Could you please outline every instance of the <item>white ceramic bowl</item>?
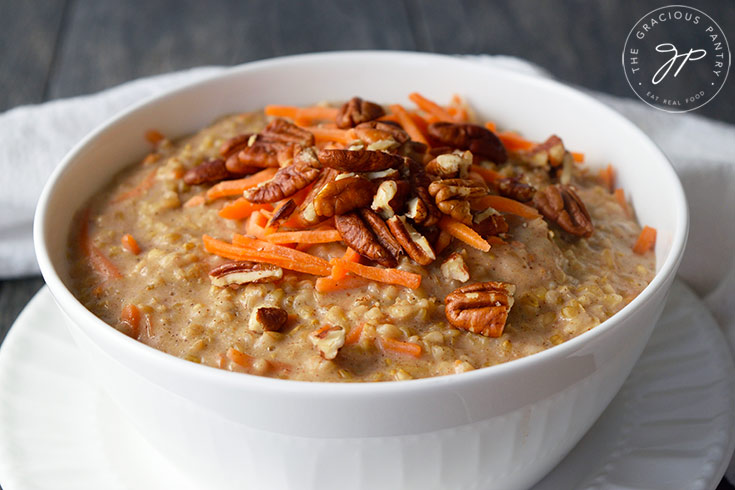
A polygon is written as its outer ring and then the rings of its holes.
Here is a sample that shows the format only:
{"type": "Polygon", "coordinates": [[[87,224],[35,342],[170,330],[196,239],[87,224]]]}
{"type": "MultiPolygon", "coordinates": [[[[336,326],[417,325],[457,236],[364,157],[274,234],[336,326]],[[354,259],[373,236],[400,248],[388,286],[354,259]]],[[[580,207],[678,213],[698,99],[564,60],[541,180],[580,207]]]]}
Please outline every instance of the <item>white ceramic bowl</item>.
{"type": "Polygon", "coordinates": [[[66,317],[69,329],[104,388],[151,442],[204,488],[337,489],[526,488],[542,477],[573,447],[615,395],[640,354],[661,311],[684,248],[689,223],[682,186],[665,156],[643,133],[623,117],[589,97],[560,84],[446,56],[393,52],[343,52],[282,58],[243,65],[214,78],[151,99],[119,115],[87,137],[70,152],[49,180],[38,205],[34,230],[36,251],[44,278],[66,317]],[[149,127],[174,137],[192,133],[223,114],[257,109],[269,103],[308,104],[324,99],[337,100],[357,95],[384,103],[404,100],[415,89],[437,100],[447,100],[454,92],[464,95],[479,114],[506,128],[519,128],[528,137],[539,140],[553,133],[561,135],[568,147],[584,152],[592,165],[615,164],[620,184],[631,198],[641,222],[657,228],[657,273],[651,284],[617,315],[589,332],[543,352],[502,365],[458,375],[391,383],[334,384],[287,381],[232,373],[190,363],[155,350],[124,335],[100,321],[72,295],[66,253],[67,236],[73,213],[120,169],[147,151],[140,134],[149,127]]]}

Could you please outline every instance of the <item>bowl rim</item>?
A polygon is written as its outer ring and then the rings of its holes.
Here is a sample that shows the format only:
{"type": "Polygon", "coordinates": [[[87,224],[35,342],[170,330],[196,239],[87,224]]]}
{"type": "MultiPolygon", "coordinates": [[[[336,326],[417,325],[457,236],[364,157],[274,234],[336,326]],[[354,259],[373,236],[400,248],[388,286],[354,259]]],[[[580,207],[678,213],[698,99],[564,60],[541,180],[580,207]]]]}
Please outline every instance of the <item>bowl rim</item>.
{"type": "Polygon", "coordinates": [[[155,366],[168,365],[185,376],[238,389],[262,389],[294,395],[319,396],[371,396],[394,393],[409,395],[414,392],[449,385],[453,388],[491,378],[503,377],[509,372],[522,370],[545,363],[549,359],[566,357],[623,322],[652,299],[654,295],[672,276],[681,261],[688,234],[689,215],[683,187],[667,155],[639,127],[615,110],[581,91],[552,79],[520,72],[498,65],[483,64],[466,57],[406,51],[367,51],[337,51],[292,55],[250,62],[226,68],[221,72],[190,83],[149,96],[112,116],[89,133],[68,152],[54,170],[45,185],[37,204],[33,231],[36,256],[44,279],[53,295],[68,313],[73,323],[94,323],[100,334],[135,356],[144,356],[155,366]],[[245,74],[300,63],[334,63],[342,59],[356,57],[371,59],[423,59],[436,62],[470,65],[476,70],[491,74],[496,70],[531,87],[540,86],[594,107],[605,118],[628,127],[641,138],[641,143],[661,157],[662,169],[674,184],[676,222],[670,250],[662,266],[642,292],[618,312],[597,326],[563,343],[518,359],[464,373],[415,379],[398,382],[363,382],[349,383],[279,379],[229,371],[190,362],[156,349],[129,337],[101,320],[83,305],[63,282],[51,261],[45,238],[49,203],[59,182],[83,150],[103,133],[113,130],[116,124],[148,106],[223,79],[240,77],[245,74]]]}

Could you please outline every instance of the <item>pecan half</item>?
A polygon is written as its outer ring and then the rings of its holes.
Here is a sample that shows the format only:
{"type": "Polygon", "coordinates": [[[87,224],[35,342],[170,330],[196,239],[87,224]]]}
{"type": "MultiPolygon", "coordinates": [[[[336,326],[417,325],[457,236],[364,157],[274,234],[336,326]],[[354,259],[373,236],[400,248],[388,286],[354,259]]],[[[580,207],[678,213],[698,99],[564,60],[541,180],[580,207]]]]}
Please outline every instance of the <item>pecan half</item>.
{"type": "Polygon", "coordinates": [[[354,132],[357,138],[368,144],[372,144],[381,141],[392,140],[399,144],[403,144],[409,141],[410,137],[407,132],[397,125],[388,122],[376,121],[370,121],[359,124],[354,128],[354,132]]]}
{"type": "Polygon", "coordinates": [[[533,201],[534,206],[541,212],[545,218],[556,223],[564,230],[573,235],[584,237],[589,237],[594,232],[594,227],[587,209],[572,187],[568,185],[556,184],[536,192],[533,201]]]}
{"type": "Polygon", "coordinates": [[[372,102],[363,100],[359,97],[354,97],[342,105],[336,118],[336,123],[338,128],[345,129],[351,128],[359,124],[377,119],[385,114],[384,109],[379,105],[372,102]]]}
{"type": "Polygon", "coordinates": [[[453,152],[439,155],[427,163],[425,169],[427,173],[446,179],[453,178],[466,178],[468,173],[469,168],[473,161],[473,157],[471,151],[462,151],[456,150],[453,152]]]}
{"type": "Polygon", "coordinates": [[[196,185],[221,181],[238,177],[241,174],[234,174],[227,169],[224,159],[214,159],[202,163],[195,167],[188,170],[183,177],[183,181],[189,185],[196,185]]]}
{"type": "Polygon", "coordinates": [[[306,147],[314,145],[314,138],[313,134],[283,119],[273,119],[259,134],[250,137],[246,146],[239,151],[237,162],[231,159],[227,160],[228,169],[233,172],[238,172],[240,167],[279,167],[279,152],[282,159],[284,151],[288,151],[295,146],[302,146],[306,147]]]}
{"type": "Polygon", "coordinates": [[[523,152],[518,152],[523,162],[535,167],[555,168],[561,166],[566,151],[562,141],[558,136],[552,135],[545,141],[536,145],[528,150],[523,152]]]}
{"type": "Polygon", "coordinates": [[[469,200],[473,198],[479,197],[487,194],[487,188],[482,184],[476,181],[469,179],[447,179],[432,182],[429,186],[428,191],[434,198],[437,206],[442,212],[467,225],[471,225],[472,221],[472,214],[469,200]]]}
{"type": "Polygon", "coordinates": [[[532,200],[536,191],[536,190],[533,186],[520,182],[518,178],[503,178],[496,181],[496,189],[500,195],[506,197],[522,202],[527,202],[532,200]]]}
{"type": "Polygon", "coordinates": [[[403,158],[399,156],[381,151],[332,149],[319,150],[318,158],[323,166],[347,172],[373,172],[401,166],[403,163],[403,158]]]}
{"type": "Polygon", "coordinates": [[[424,159],[427,154],[427,146],[423,143],[411,140],[401,145],[398,150],[398,154],[408,158],[412,161],[423,165],[424,159]]]}
{"type": "Polygon", "coordinates": [[[225,263],[210,270],[209,274],[212,285],[219,287],[236,287],[243,284],[252,283],[257,283],[274,282],[282,278],[283,274],[283,270],[279,267],[271,264],[257,263],[246,261],[234,261],[225,263]]]}
{"type": "Polygon", "coordinates": [[[358,212],[335,216],[335,226],[346,245],[368,259],[386,267],[395,267],[397,263],[396,258],[401,249],[385,223],[381,218],[371,211],[363,209],[358,212]]]}
{"type": "Polygon", "coordinates": [[[355,209],[369,206],[372,201],[375,190],[375,184],[372,182],[360,176],[346,174],[342,174],[324,186],[315,197],[313,201],[314,211],[318,216],[327,217],[344,214],[355,209]]]}
{"type": "Polygon", "coordinates": [[[436,259],[436,256],[426,237],[414,229],[403,216],[395,215],[387,221],[389,227],[391,232],[408,256],[417,263],[424,266],[428,265],[436,259]]]}
{"type": "Polygon", "coordinates": [[[472,284],[458,288],[445,298],[445,314],[450,324],[454,327],[490,337],[498,337],[502,334],[510,310],[514,302],[515,285],[502,282],[486,282],[472,284]]]}
{"type": "Polygon", "coordinates": [[[257,333],[262,333],[266,331],[280,331],[285,325],[288,319],[288,315],[286,311],[277,307],[259,307],[251,312],[248,324],[249,331],[250,330],[257,333]]]}
{"type": "Polygon", "coordinates": [[[344,328],[340,326],[332,326],[326,325],[311,333],[309,337],[312,343],[318,350],[322,358],[329,360],[334,359],[345,342],[346,333],[344,328]]]}
{"type": "Polygon", "coordinates": [[[507,152],[502,142],[493,132],[479,125],[463,123],[437,122],[429,125],[427,130],[432,146],[448,146],[459,149],[471,151],[473,155],[479,156],[497,163],[504,163],[507,159],[507,152]]]}
{"type": "Polygon", "coordinates": [[[317,179],[321,173],[321,168],[312,148],[307,148],[300,151],[292,164],[279,169],[271,179],[245,191],[243,195],[249,201],[255,203],[266,203],[279,201],[291,196],[317,179]]]}

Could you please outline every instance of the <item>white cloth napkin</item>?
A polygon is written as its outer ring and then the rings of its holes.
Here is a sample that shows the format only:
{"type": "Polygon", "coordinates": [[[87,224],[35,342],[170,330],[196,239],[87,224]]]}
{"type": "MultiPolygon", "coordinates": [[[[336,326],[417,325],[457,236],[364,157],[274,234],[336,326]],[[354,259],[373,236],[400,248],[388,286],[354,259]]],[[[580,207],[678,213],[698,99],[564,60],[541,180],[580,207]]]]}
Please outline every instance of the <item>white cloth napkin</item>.
{"type": "MultiPolygon", "coordinates": [[[[638,101],[591,92],[594,97],[611,106],[633,121],[655,141],[670,158],[683,182],[691,210],[691,223],[689,243],[679,274],[705,301],[723,328],[731,344],[735,346],[735,126],[706,119],[693,113],[671,114],[653,109],[638,101]]],[[[32,274],[38,271],[32,247],[32,221],[35,205],[43,185],[51,172],[67,151],[89,131],[122,109],[150,95],[219,73],[228,68],[220,67],[204,67],[132,81],[96,94],[15,108],[0,115],[0,171],[3,175],[0,196],[0,279],[32,274]]],[[[520,59],[501,56],[478,56],[470,59],[540,76],[549,76],[546,72],[520,59]]]]}

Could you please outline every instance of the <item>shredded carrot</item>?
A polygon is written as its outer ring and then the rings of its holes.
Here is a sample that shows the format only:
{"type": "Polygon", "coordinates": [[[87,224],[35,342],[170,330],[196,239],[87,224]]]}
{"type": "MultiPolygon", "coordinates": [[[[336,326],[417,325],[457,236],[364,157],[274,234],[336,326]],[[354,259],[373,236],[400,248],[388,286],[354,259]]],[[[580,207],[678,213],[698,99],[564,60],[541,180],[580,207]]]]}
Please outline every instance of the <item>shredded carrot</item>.
{"type": "Polygon", "coordinates": [[[140,330],[141,312],[137,306],[133,304],[128,304],[122,309],[120,321],[130,329],[130,337],[135,338],[139,338],[140,330]]]}
{"type": "Polygon", "coordinates": [[[130,252],[134,254],[134,255],[138,255],[141,251],[140,247],[134,237],[130,234],[126,234],[122,236],[121,241],[122,246],[130,252]]]}
{"type": "Polygon", "coordinates": [[[470,171],[481,175],[485,182],[491,183],[500,179],[503,178],[503,175],[493,170],[474,164],[470,166],[470,171]]]}
{"type": "Polygon", "coordinates": [[[82,213],[78,239],[80,244],[80,248],[89,261],[93,269],[102,277],[103,281],[122,278],[122,275],[119,270],[105,254],[97,247],[93,243],[89,233],[89,209],[87,208],[82,213]]]}
{"type": "Polygon", "coordinates": [[[486,128],[494,133],[497,131],[497,127],[495,123],[489,121],[485,123],[485,126],[486,128]]]}
{"type": "Polygon", "coordinates": [[[192,197],[184,203],[183,207],[186,208],[196,207],[202,205],[206,203],[206,197],[200,194],[192,197]]]}
{"type": "Polygon", "coordinates": [[[584,162],[585,158],[585,154],[580,152],[571,152],[573,158],[575,162],[580,163],[584,162]]]}
{"type": "Polygon", "coordinates": [[[336,229],[324,229],[320,230],[290,231],[272,233],[266,236],[266,240],[272,243],[284,244],[285,243],[328,243],[341,241],[342,237],[336,229]]]}
{"type": "Polygon", "coordinates": [[[488,195],[473,200],[471,203],[472,208],[476,210],[483,210],[491,207],[498,211],[517,215],[527,219],[533,219],[541,217],[536,209],[527,205],[521,203],[512,199],[494,195],[488,195]]]}
{"type": "Polygon", "coordinates": [[[504,131],[496,133],[496,134],[508,151],[509,150],[527,150],[532,148],[537,144],[522,137],[517,133],[509,131],[504,131]]]}
{"type": "Polygon", "coordinates": [[[418,106],[422,110],[428,114],[435,116],[440,121],[452,122],[455,119],[445,109],[433,101],[416,92],[410,93],[408,98],[418,106]]]}
{"type": "Polygon", "coordinates": [[[358,343],[361,337],[364,326],[364,323],[361,324],[350,329],[349,333],[346,335],[344,343],[345,346],[352,345],[358,343]]]}
{"type": "MultiPolygon", "coordinates": [[[[346,277],[348,273],[347,269],[346,269],[338,264],[332,266],[332,271],[330,277],[333,281],[338,281],[346,277]]],[[[361,255],[348,246],[342,258],[343,260],[352,262],[359,263],[361,259],[361,255]]]]}
{"type": "Polygon", "coordinates": [[[643,254],[648,251],[653,249],[655,245],[657,232],[656,229],[645,225],[632,249],[635,253],[639,254],[643,254]]]}
{"type": "Polygon", "coordinates": [[[448,110],[453,117],[456,122],[469,122],[469,116],[465,102],[462,97],[457,94],[454,94],[451,99],[450,104],[448,110]]]}
{"type": "Polygon", "coordinates": [[[239,179],[222,181],[210,188],[207,192],[207,198],[211,200],[217,199],[222,197],[242,195],[244,191],[270,179],[274,176],[278,169],[268,167],[250,176],[239,179]]]}
{"type": "Polygon", "coordinates": [[[383,268],[368,266],[353,262],[350,262],[340,258],[335,258],[330,261],[331,265],[338,264],[354,274],[373,281],[399,285],[415,289],[420,286],[422,276],[417,274],[392,268],[383,268]]]}
{"type": "Polygon", "coordinates": [[[266,210],[271,209],[271,205],[267,203],[262,204],[256,203],[252,203],[243,197],[241,197],[233,201],[228,202],[222,207],[218,213],[219,216],[226,219],[244,219],[249,217],[255,210],[266,210]]]}
{"type": "Polygon", "coordinates": [[[377,343],[383,352],[395,353],[405,355],[409,355],[416,358],[420,357],[422,353],[422,349],[421,345],[414,343],[401,341],[387,337],[377,337],[377,343]]]}
{"type": "Polygon", "coordinates": [[[627,216],[630,216],[630,211],[625,195],[623,188],[619,188],[614,191],[615,197],[621,207],[627,216]]]}
{"type": "Polygon", "coordinates": [[[324,143],[337,142],[335,143],[349,144],[356,139],[356,137],[353,130],[349,129],[326,128],[318,126],[308,126],[303,129],[305,129],[313,134],[317,144],[324,143]]]}
{"type": "Polygon", "coordinates": [[[227,357],[233,362],[245,368],[251,368],[253,363],[254,358],[232,347],[230,347],[227,352],[227,357]]]}
{"type": "Polygon", "coordinates": [[[441,230],[445,231],[452,236],[475,248],[485,252],[489,251],[491,247],[489,243],[485,240],[476,232],[466,225],[448,216],[444,216],[439,222],[439,226],[441,230]]]}
{"type": "Polygon", "coordinates": [[[605,168],[599,170],[599,176],[602,182],[608,190],[608,191],[612,193],[615,187],[615,171],[614,167],[610,164],[605,168]]]}
{"type": "Polygon", "coordinates": [[[158,169],[153,169],[138,185],[128,191],[122,193],[116,196],[111,202],[115,203],[121,202],[130,198],[136,197],[142,194],[153,186],[158,169]]]}
{"type": "Polygon", "coordinates": [[[390,105],[390,110],[394,113],[402,127],[409,135],[412,140],[423,143],[428,145],[428,142],[424,135],[406,110],[399,104],[390,105]]]}
{"type": "Polygon", "coordinates": [[[157,153],[149,153],[143,160],[141,163],[145,166],[149,165],[156,162],[160,159],[161,155],[157,153]]]}
{"type": "Polygon", "coordinates": [[[331,120],[335,120],[340,109],[330,107],[318,106],[314,106],[303,108],[293,106],[279,105],[267,105],[264,110],[265,114],[269,116],[284,117],[295,120],[308,121],[331,120]]]}
{"type": "Polygon", "coordinates": [[[435,244],[435,253],[440,254],[451,242],[452,238],[453,238],[451,234],[444,230],[441,230],[435,244]]]}
{"type": "Polygon", "coordinates": [[[234,245],[205,235],[203,239],[205,250],[210,253],[234,260],[246,260],[273,264],[289,270],[322,276],[328,276],[332,270],[326,260],[303,252],[240,235],[234,235],[234,245]]]}
{"type": "MultiPolygon", "coordinates": [[[[350,275],[346,275],[343,277],[338,279],[332,276],[318,278],[315,283],[315,288],[318,292],[323,294],[328,293],[363,287],[371,283],[370,281],[361,277],[350,275]]],[[[332,271],[334,272],[335,268],[333,267],[332,271]]]]}
{"type": "Polygon", "coordinates": [[[161,141],[165,139],[164,135],[158,131],[154,129],[150,129],[145,132],[144,136],[147,141],[154,146],[158,145],[161,141]]]}
{"type": "Polygon", "coordinates": [[[263,238],[266,234],[265,228],[267,225],[268,220],[267,216],[263,214],[263,210],[257,210],[252,212],[247,222],[245,230],[247,234],[254,236],[258,238],[263,238]]]}
{"type": "Polygon", "coordinates": [[[394,114],[387,114],[377,119],[379,121],[387,121],[397,123],[399,123],[398,117],[394,114]]]}

